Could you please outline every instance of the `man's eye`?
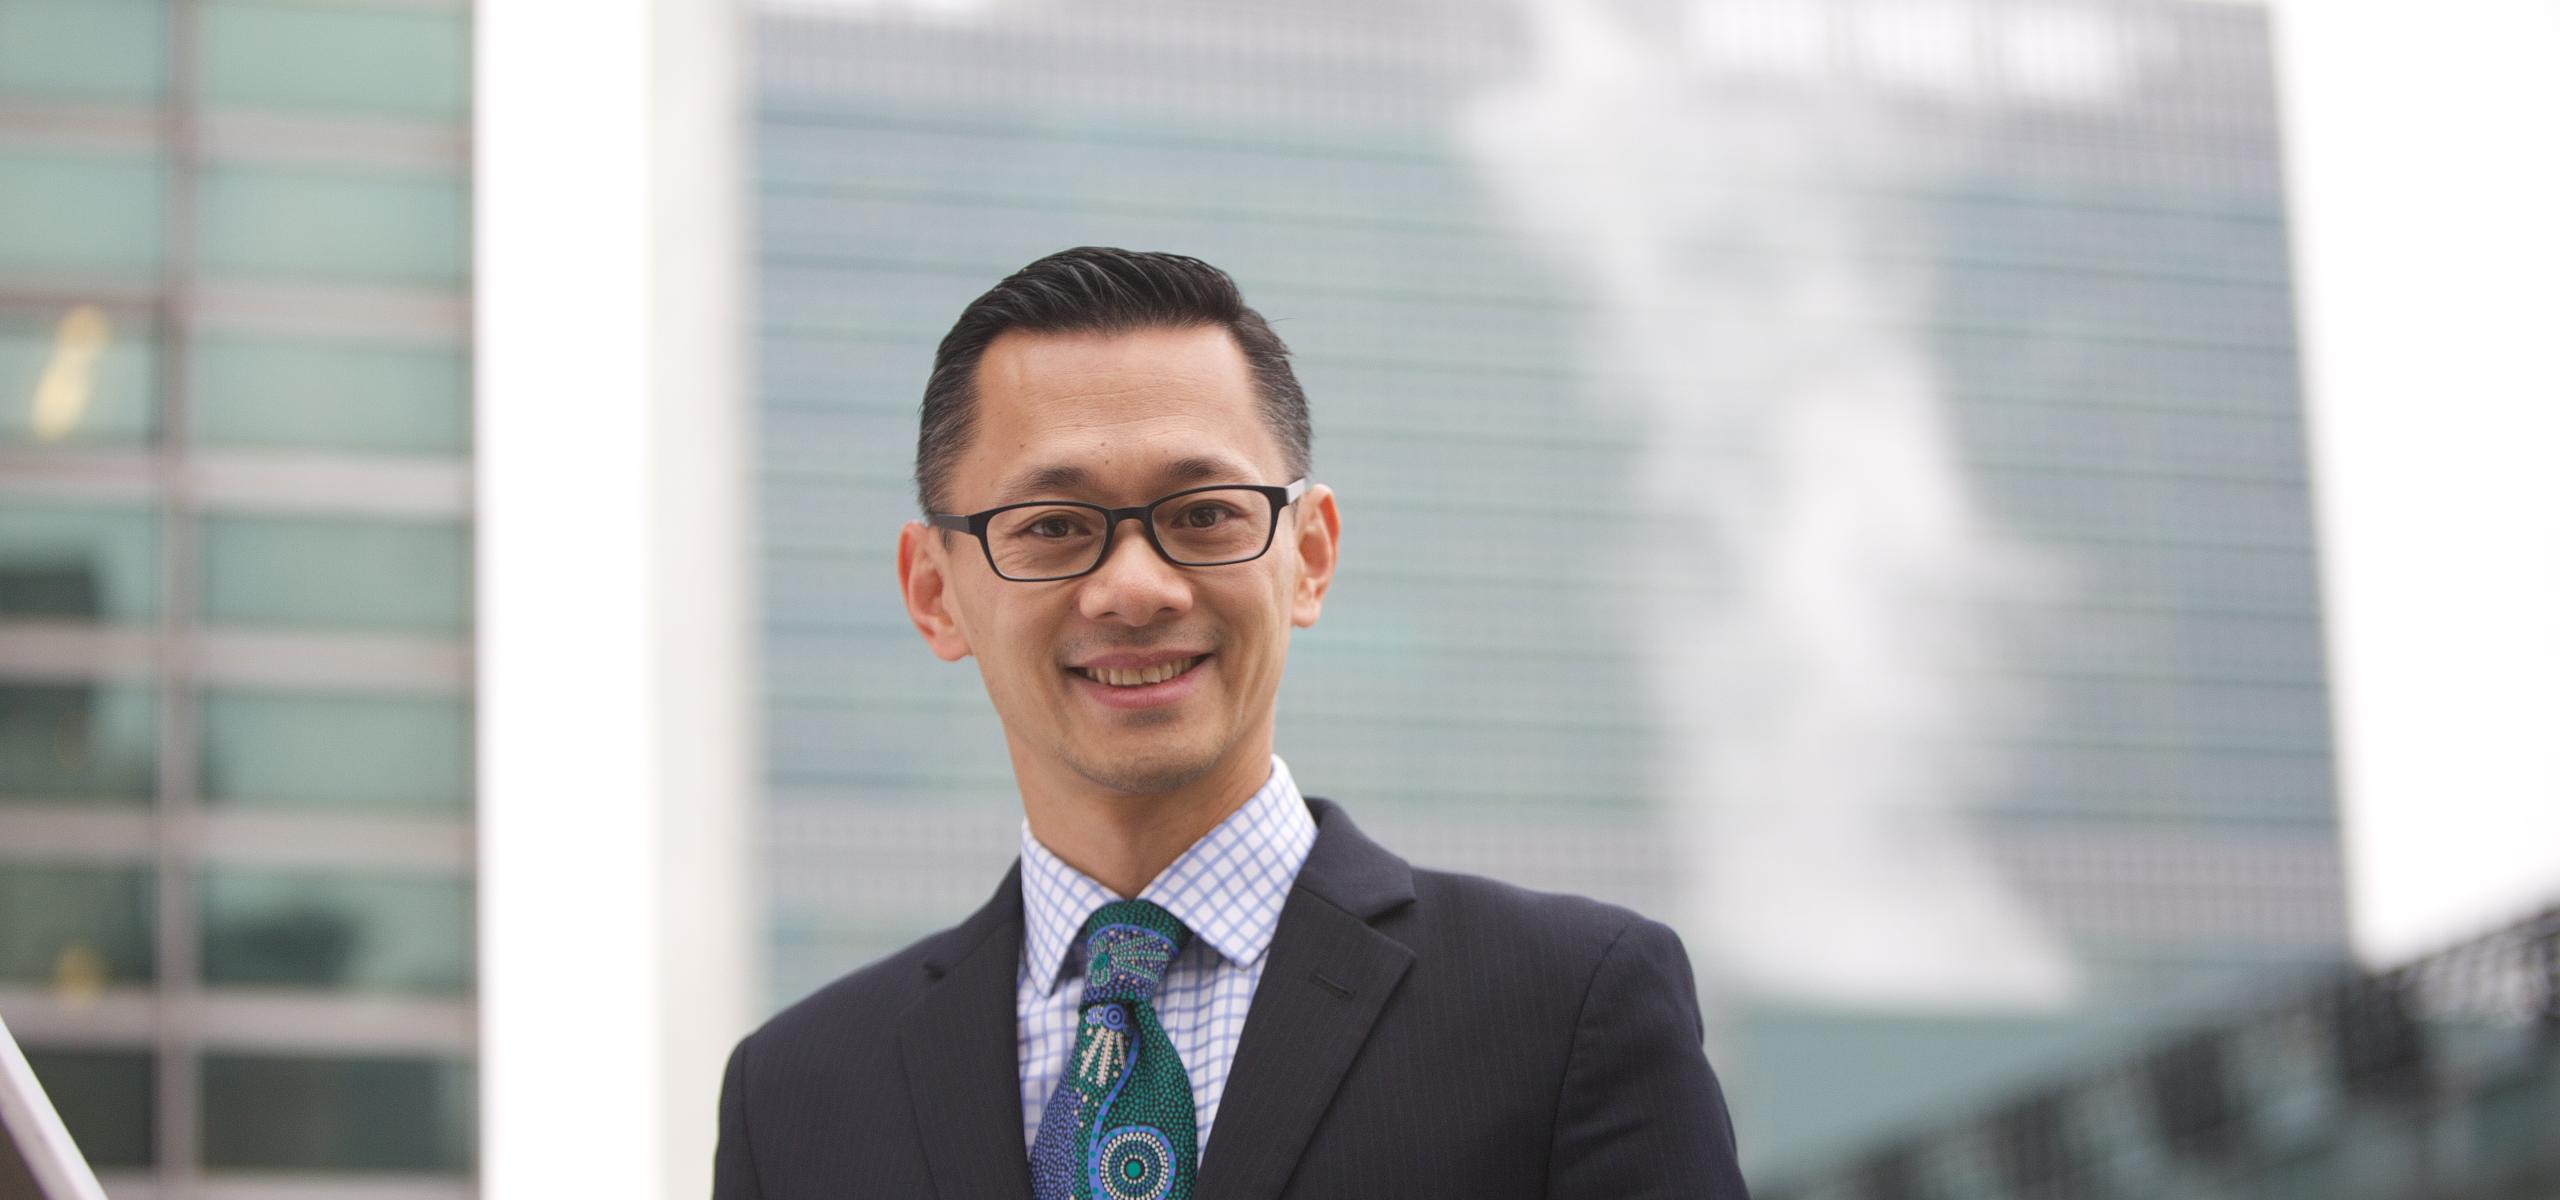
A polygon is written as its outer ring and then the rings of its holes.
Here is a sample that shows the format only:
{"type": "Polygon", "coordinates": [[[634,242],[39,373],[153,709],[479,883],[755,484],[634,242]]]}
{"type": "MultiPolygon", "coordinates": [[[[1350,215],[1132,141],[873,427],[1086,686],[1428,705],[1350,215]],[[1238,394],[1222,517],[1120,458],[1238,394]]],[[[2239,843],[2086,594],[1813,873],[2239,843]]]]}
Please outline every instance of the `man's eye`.
{"type": "Polygon", "coordinates": [[[1026,532],[1035,537],[1054,540],[1075,536],[1082,532],[1080,524],[1072,519],[1062,515],[1052,515],[1039,518],[1026,527],[1026,532]]]}
{"type": "Polygon", "coordinates": [[[1177,519],[1177,524],[1190,529],[1208,529],[1241,515],[1229,506],[1218,503],[1204,503],[1185,509],[1177,519]]]}

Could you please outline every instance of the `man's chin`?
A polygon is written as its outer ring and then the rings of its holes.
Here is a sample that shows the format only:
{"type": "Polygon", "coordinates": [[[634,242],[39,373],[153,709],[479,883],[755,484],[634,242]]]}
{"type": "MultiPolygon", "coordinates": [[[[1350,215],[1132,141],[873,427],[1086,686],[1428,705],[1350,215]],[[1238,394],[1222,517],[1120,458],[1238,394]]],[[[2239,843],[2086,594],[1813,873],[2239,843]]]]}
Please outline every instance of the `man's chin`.
{"type": "Polygon", "coordinates": [[[1211,750],[1179,750],[1167,746],[1132,748],[1129,753],[1101,755],[1071,752],[1065,756],[1070,767],[1087,780],[1108,790],[1134,795],[1159,795],[1178,791],[1208,776],[1217,766],[1219,755],[1211,750]]]}

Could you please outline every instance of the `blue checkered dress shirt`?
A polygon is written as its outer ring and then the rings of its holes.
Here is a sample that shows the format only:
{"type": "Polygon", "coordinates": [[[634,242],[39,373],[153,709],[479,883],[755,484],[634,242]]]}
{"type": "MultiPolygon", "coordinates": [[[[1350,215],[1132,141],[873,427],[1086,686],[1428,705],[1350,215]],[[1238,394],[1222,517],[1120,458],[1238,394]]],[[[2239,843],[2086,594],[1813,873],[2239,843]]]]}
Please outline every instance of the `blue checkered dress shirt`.
{"type": "MultiPolygon", "coordinates": [[[[1316,836],[1316,827],[1285,765],[1275,754],[1267,780],[1247,802],[1178,857],[1136,897],[1164,907],[1193,931],[1193,938],[1172,964],[1155,998],[1156,1010],[1190,1078],[1196,1108],[1198,1143],[1205,1153],[1226,1078],[1285,901],[1316,836]]],[[[1032,836],[1027,820],[1022,827],[1020,856],[1026,934],[1017,985],[1018,1058],[1025,1145],[1034,1141],[1044,1106],[1064,1068],[1076,1035],[1085,956],[1075,937],[1093,910],[1122,897],[1061,861],[1032,836]]]]}

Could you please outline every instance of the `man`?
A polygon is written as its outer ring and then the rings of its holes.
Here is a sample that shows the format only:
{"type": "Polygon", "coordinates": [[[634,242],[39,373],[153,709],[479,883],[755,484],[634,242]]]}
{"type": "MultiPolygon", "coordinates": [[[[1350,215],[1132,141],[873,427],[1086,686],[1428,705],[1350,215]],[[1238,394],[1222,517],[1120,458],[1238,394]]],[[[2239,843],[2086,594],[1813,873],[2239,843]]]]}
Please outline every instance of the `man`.
{"type": "Polygon", "coordinates": [[[1273,748],[1275,698],[1292,630],[1316,624],[1336,567],[1341,519],[1331,489],[1309,481],[1309,422],[1284,346],[1220,270],[1188,257],[1084,247],[1035,261],[970,304],[941,344],[924,396],[916,472],[926,519],[901,529],[897,565],[908,616],[937,657],[973,657],[999,716],[1025,810],[1020,859],[987,903],[961,924],[841,979],[773,1018],[732,1053],[722,1095],[715,1200],[879,1197],[1272,1200],[1282,1197],[1744,1198],[1729,1120],[1707,1061],[1688,960],[1669,929],[1618,907],[1413,867],[1362,835],[1340,806],[1302,795],[1273,748]]]}

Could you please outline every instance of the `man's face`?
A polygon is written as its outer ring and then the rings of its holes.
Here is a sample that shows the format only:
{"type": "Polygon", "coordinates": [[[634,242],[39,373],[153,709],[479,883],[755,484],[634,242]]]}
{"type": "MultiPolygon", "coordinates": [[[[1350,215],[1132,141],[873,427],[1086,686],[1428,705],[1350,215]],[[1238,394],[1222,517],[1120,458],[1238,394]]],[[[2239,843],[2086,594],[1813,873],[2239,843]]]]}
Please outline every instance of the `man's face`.
{"type": "MultiPolygon", "coordinates": [[[[935,652],[948,661],[973,655],[1003,723],[1018,777],[1026,790],[1083,780],[1122,793],[1160,795],[1222,770],[1255,776],[1270,748],[1272,713],[1292,628],[1314,624],[1332,571],[1339,524],[1330,490],[1317,485],[1281,514],[1269,551],[1253,561],[1208,567],[1176,567],[1160,557],[1136,522],[1121,523],[1101,567],[1079,578],[1026,584],[997,577],[974,538],[909,524],[900,536],[900,573],[909,613],[935,652]]],[[[1004,333],[987,348],[976,374],[976,431],[950,477],[947,500],[960,513],[1028,500],[1074,500],[1114,507],[1143,505],[1174,491],[1211,484],[1286,485],[1281,447],[1260,417],[1249,366],[1226,330],[1210,326],[1103,334],[1004,333]]]]}

